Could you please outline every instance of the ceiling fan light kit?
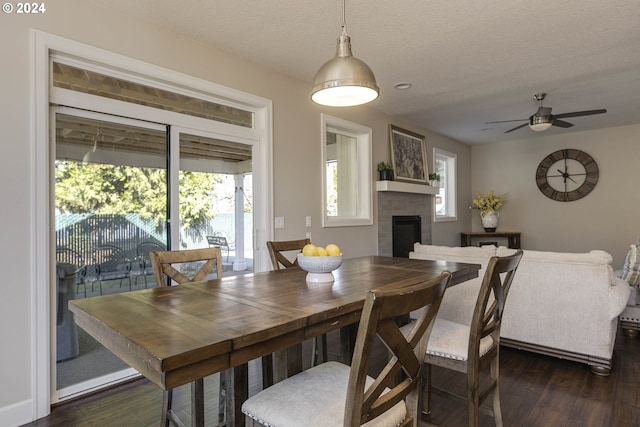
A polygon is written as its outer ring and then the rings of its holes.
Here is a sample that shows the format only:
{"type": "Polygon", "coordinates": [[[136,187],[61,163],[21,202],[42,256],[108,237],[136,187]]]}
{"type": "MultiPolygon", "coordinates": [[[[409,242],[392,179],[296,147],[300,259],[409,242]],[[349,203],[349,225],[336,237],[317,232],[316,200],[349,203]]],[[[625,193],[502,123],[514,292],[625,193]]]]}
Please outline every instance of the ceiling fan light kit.
{"type": "Polygon", "coordinates": [[[529,127],[534,131],[545,131],[549,129],[552,125],[552,121],[550,117],[538,117],[534,115],[530,117],[529,122],[529,127]]]}
{"type": "Polygon", "coordinates": [[[342,33],[339,37],[335,57],[323,64],[316,74],[313,83],[311,98],[313,102],[323,105],[340,107],[361,105],[375,100],[379,95],[379,91],[374,74],[367,64],[352,55],[350,38],[346,32],[345,9],[345,0],[343,0],[343,16],[342,33]]]}

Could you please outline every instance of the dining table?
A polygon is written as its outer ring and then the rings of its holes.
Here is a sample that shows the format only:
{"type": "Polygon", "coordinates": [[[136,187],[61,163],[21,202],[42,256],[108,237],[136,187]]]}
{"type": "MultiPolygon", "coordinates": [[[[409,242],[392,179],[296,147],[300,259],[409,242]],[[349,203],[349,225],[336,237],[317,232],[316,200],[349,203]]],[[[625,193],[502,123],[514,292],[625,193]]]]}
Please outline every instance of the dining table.
{"type": "MultiPolygon", "coordinates": [[[[226,427],[245,425],[240,405],[248,396],[247,362],[276,352],[276,381],[302,370],[301,343],[318,335],[355,324],[359,321],[366,296],[369,290],[405,286],[434,278],[446,270],[452,274],[449,287],[477,277],[481,265],[455,262],[423,260],[378,256],[343,259],[341,266],[333,272],[334,282],[314,283],[306,281],[307,272],[299,268],[236,275],[211,280],[68,301],[77,324],[105,347],[163,390],[169,390],[222,371],[232,372],[226,385],[228,396],[226,427]]],[[[204,426],[204,411],[200,405],[192,415],[192,426],[204,426]]]]}

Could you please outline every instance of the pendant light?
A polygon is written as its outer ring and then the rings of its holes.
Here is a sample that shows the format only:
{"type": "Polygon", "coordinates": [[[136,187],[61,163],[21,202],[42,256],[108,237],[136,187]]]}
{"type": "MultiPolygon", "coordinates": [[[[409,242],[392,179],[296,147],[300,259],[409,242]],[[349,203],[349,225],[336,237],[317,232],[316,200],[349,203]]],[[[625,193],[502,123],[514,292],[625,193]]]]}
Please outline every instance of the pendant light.
{"type": "Polygon", "coordinates": [[[366,63],[352,56],[350,39],[346,30],[345,7],[345,0],[343,0],[343,14],[342,33],[339,37],[335,57],[323,64],[316,74],[313,85],[311,97],[315,103],[328,106],[352,106],[364,104],[375,100],[379,95],[379,88],[376,83],[374,74],[366,63]]]}
{"type": "Polygon", "coordinates": [[[95,159],[99,156],[96,155],[97,150],[97,146],[99,135],[100,137],[99,129],[97,129],[97,132],[93,139],[93,146],[83,157],[83,164],[92,163],[100,163],[95,159]]]}

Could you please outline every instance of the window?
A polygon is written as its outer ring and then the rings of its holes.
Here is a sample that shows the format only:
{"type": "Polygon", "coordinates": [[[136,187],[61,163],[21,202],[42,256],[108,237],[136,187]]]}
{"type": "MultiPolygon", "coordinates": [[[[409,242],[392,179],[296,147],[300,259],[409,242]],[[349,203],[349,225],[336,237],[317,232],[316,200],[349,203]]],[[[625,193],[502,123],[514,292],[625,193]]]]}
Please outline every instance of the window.
{"type": "Polygon", "coordinates": [[[322,141],[323,167],[322,171],[323,177],[323,227],[372,225],[371,170],[371,129],[323,114],[321,118],[323,132],[322,141]]]}
{"type": "Polygon", "coordinates": [[[434,147],[434,172],[440,174],[440,184],[439,193],[434,196],[434,215],[435,221],[452,221],[457,219],[456,202],[456,173],[457,155],[434,147]]]}

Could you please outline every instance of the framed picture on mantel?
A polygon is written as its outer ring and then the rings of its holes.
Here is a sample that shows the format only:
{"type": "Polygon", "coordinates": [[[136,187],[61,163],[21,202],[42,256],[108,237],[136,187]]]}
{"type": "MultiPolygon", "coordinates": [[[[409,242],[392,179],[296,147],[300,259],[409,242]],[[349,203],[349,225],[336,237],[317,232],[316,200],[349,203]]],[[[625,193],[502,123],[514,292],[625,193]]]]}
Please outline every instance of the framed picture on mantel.
{"type": "Polygon", "coordinates": [[[390,134],[391,156],[395,179],[400,181],[428,185],[428,173],[425,141],[425,137],[407,130],[402,129],[394,125],[390,125],[390,134]]]}

